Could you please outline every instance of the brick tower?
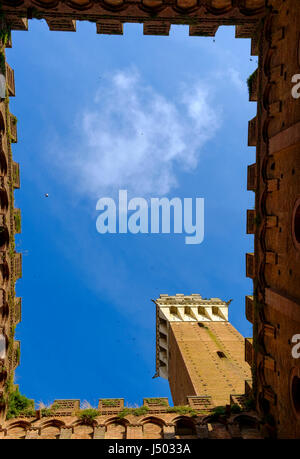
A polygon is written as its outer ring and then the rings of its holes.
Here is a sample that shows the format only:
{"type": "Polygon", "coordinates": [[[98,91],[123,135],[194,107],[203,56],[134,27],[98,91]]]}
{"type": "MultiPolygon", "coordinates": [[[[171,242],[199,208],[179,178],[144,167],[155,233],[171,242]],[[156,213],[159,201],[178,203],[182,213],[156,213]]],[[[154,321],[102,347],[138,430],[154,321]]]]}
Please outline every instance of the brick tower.
{"type": "Polygon", "coordinates": [[[228,303],[216,298],[204,299],[198,294],[187,296],[179,294],[175,296],[161,295],[156,301],[156,374],[169,380],[174,405],[185,405],[190,397],[197,396],[203,396],[203,403],[214,406],[230,404],[230,396],[242,395],[245,391],[245,380],[251,379],[249,366],[244,360],[244,339],[239,333],[228,321],[228,303]]]}

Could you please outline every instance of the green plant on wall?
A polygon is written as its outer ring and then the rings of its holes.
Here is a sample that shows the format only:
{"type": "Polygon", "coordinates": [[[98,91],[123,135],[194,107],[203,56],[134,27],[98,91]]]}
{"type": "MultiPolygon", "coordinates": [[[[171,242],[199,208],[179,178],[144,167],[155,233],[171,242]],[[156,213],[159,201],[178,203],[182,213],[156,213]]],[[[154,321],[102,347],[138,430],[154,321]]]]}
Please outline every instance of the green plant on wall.
{"type": "Polygon", "coordinates": [[[3,394],[1,394],[0,397],[0,407],[1,407],[5,406],[6,400],[5,402],[5,398],[3,394]]]}
{"type": "Polygon", "coordinates": [[[16,349],[16,356],[17,364],[21,363],[20,362],[20,348],[19,345],[16,349]]]}
{"type": "Polygon", "coordinates": [[[98,410],[93,408],[87,408],[89,409],[81,410],[78,414],[78,416],[82,422],[83,423],[87,425],[93,425],[94,423],[95,418],[100,414],[98,410]]]}
{"type": "Polygon", "coordinates": [[[10,41],[11,37],[11,33],[10,29],[6,28],[2,28],[0,31],[0,39],[2,43],[2,45],[6,46],[9,41],[10,41]]]}
{"type": "Polygon", "coordinates": [[[237,404],[232,404],[234,405],[231,405],[230,409],[232,414],[236,414],[242,411],[241,407],[237,404]]]}
{"type": "Polygon", "coordinates": [[[245,400],[245,407],[247,411],[254,410],[255,410],[255,401],[253,397],[252,396],[250,397],[249,398],[245,400]]]}
{"type": "Polygon", "coordinates": [[[21,415],[24,416],[35,416],[36,413],[34,407],[34,401],[30,399],[23,395],[21,395],[18,388],[17,388],[11,392],[8,397],[8,409],[6,418],[9,419],[17,417],[21,415]]]}
{"type": "Polygon", "coordinates": [[[18,234],[21,230],[21,219],[19,211],[18,213],[17,211],[14,215],[15,229],[18,234]]]}
{"type": "Polygon", "coordinates": [[[13,169],[13,180],[15,184],[19,183],[19,168],[17,167],[13,169]]]}
{"type": "Polygon", "coordinates": [[[192,416],[197,416],[197,411],[189,406],[176,406],[168,408],[167,412],[173,412],[179,414],[186,415],[188,414],[192,416]]]}
{"type": "Polygon", "coordinates": [[[51,405],[51,410],[55,411],[59,410],[60,406],[59,407],[59,403],[56,402],[51,405]]]}
{"type": "Polygon", "coordinates": [[[118,417],[121,418],[123,418],[128,415],[141,416],[147,414],[149,410],[149,407],[145,405],[142,406],[137,408],[132,408],[128,407],[124,408],[121,412],[118,413],[118,417]]]}
{"type": "Polygon", "coordinates": [[[41,411],[41,416],[44,417],[51,417],[55,416],[56,412],[56,410],[52,407],[50,408],[42,408],[41,411]]]}
{"type": "Polygon", "coordinates": [[[5,77],[6,75],[6,67],[5,62],[6,62],[4,53],[2,52],[0,52],[0,68],[1,72],[5,77]]]}
{"type": "Polygon", "coordinates": [[[148,398],[144,400],[150,405],[155,404],[155,405],[159,405],[168,406],[167,402],[161,398],[148,398]]]}
{"type": "Polygon", "coordinates": [[[248,88],[249,96],[251,96],[253,87],[253,83],[256,77],[256,72],[258,71],[254,71],[248,78],[247,80],[247,84],[248,88]]]}
{"type": "Polygon", "coordinates": [[[15,253],[15,246],[16,245],[12,244],[11,245],[8,252],[10,257],[13,258],[15,253]]]}
{"type": "Polygon", "coordinates": [[[13,378],[11,374],[6,381],[4,387],[4,391],[5,389],[6,394],[8,394],[8,395],[13,392],[13,378]]]}
{"type": "Polygon", "coordinates": [[[213,407],[212,413],[210,417],[210,418],[212,421],[216,421],[221,417],[225,416],[226,414],[226,407],[224,406],[218,406],[214,408],[213,407]]]}
{"type": "Polygon", "coordinates": [[[0,373],[2,373],[2,374],[7,372],[7,371],[6,367],[4,363],[1,363],[0,366],[0,373]]]}
{"type": "Polygon", "coordinates": [[[105,399],[101,401],[103,407],[104,406],[108,406],[106,407],[112,406],[112,407],[120,405],[119,404],[119,400],[117,399],[105,399]]]}

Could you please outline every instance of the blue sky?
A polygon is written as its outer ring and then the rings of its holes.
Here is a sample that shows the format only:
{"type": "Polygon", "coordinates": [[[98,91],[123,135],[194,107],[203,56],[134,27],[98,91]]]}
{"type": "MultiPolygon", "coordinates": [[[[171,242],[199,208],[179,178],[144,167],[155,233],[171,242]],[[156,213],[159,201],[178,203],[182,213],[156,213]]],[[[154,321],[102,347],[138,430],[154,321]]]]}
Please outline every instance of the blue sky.
{"type": "Polygon", "coordinates": [[[233,26],[219,29],[214,42],[212,38],[189,37],[186,26],[172,26],[169,38],[143,36],[141,24],[125,24],[123,37],[96,35],[94,23],[77,23],[77,33],[50,32],[45,22],[32,20],[28,32],[13,32],[13,48],[7,51],[8,62],[15,70],[16,98],[11,100],[11,111],[18,117],[18,144],[13,146],[14,158],[21,165],[21,189],[15,192],[16,206],[22,210],[22,234],[16,237],[17,250],[23,252],[23,278],[17,282],[17,294],[22,297],[22,320],[15,333],[21,341],[21,363],[16,372],[16,382],[28,397],[48,403],[57,398],[78,398],[96,405],[100,397],[123,397],[128,404],[141,404],[143,397],[170,396],[167,380],[151,378],[155,372],[155,309],[151,299],[162,293],[199,293],[204,297],[219,297],[225,300],[233,299],[230,308],[230,321],[245,336],[251,335],[251,328],[245,317],[244,297],[252,291],[251,281],[245,277],[245,252],[252,251],[253,238],[246,235],[246,209],[254,206],[254,196],[246,190],[247,165],[255,162],[255,149],[247,146],[247,123],[255,114],[256,105],[249,102],[246,80],[256,67],[256,58],[250,58],[250,40],[235,40],[233,26]],[[115,197],[120,188],[127,189],[130,197],[203,197],[205,201],[205,238],[201,245],[185,245],[183,235],[165,234],[113,234],[100,235],[96,230],[96,202],[103,196],[115,197]]]}

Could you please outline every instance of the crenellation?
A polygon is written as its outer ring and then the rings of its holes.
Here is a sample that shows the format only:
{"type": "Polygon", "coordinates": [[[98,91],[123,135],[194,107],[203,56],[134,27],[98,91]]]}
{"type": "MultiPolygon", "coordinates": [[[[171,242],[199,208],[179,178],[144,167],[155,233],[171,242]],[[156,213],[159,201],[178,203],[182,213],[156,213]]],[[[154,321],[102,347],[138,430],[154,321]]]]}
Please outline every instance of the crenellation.
{"type": "Polygon", "coordinates": [[[255,264],[254,253],[247,253],[246,256],[246,276],[253,279],[255,276],[255,264]]]}
{"type": "Polygon", "coordinates": [[[76,32],[76,22],[77,21],[66,18],[50,18],[46,20],[50,31],[61,31],[76,32]]]}
{"type": "Polygon", "coordinates": [[[123,24],[122,22],[117,20],[111,19],[112,20],[107,20],[97,21],[96,24],[97,33],[99,34],[118,35],[123,35],[123,24]]]}
{"type": "Polygon", "coordinates": [[[19,189],[20,187],[20,170],[19,163],[13,161],[12,164],[13,182],[13,187],[19,189]]]}
{"type": "MultiPolygon", "coordinates": [[[[93,423],[83,423],[77,415],[64,415],[48,417],[38,417],[38,410],[35,417],[20,417],[8,420],[0,426],[0,438],[5,439],[14,438],[75,439],[138,439],[157,439],[161,438],[168,439],[210,438],[219,431],[218,423],[216,417],[212,418],[212,409],[201,405],[200,410],[198,405],[196,411],[191,405],[191,412],[182,412],[183,407],[164,407],[160,410],[149,409],[146,415],[133,416],[129,414],[124,417],[118,415],[109,415],[101,413],[93,419],[93,423]]],[[[235,438],[236,432],[240,432],[240,437],[244,438],[241,428],[240,418],[243,412],[238,416],[229,410],[222,422],[230,432],[230,426],[235,430],[235,434],[228,434],[228,438],[235,438]]],[[[255,425],[254,433],[257,438],[261,438],[259,420],[253,411],[244,411],[251,425],[255,425]]],[[[192,397],[191,400],[200,400],[202,397],[192,397]]]]}
{"type": "Polygon", "coordinates": [[[9,128],[11,140],[12,143],[17,143],[17,121],[16,117],[12,114],[10,112],[9,121],[9,128]]]}
{"type": "Polygon", "coordinates": [[[6,67],[6,77],[8,93],[10,97],[14,97],[15,95],[15,86],[14,71],[9,65],[6,61],[5,65],[6,67]]]}
{"type": "Polygon", "coordinates": [[[143,24],[143,34],[146,35],[153,35],[168,36],[170,31],[171,24],[168,22],[163,22],[153,21],[151,22],[147,22],[143,24]]]}
{"type": "Polygon", "coordinates": [[[253,344],[253,338],[245,338],[245,360],[251,367],[253,364],[254,355],[253,344]]]}
{"type": "Polygon", "coordinates": [[[248,209],[247,212],[246,234],[255,234],[256,218],[256,213],[255,209],[248,209]]]}
{"type": "Polygon", "coordinates": [[[203,21],[207,28],[212,21],[213,25],[236,24],[244,27],[243,33],[249,34],[255,27],[259,19],[264,17],[268,11],[264,0],[249,0],[246,7],[243,0],[239,0],[235,4],[230,0],[224,5],[224,1],[212,0],[199,4],[194,0],[172,0],[167,3],[147,0],[138,0],[133,2],[129,0],[107,0],[100,4],[94,0],[85,5],[79,0],[73,0],[71,5],[59,0],[50,5],[42,2],[38,4],[32,0],[20,0],[17,5],[12,8],[9,4],[3,4],[2,9],[12,30],[28,30],[28,19],[37,18],[42,18],[54,20],[57,18],[61,20],[87,20],[93,22],[115,19],[121,19],[121,22],[154,22],[154,14],[156,21],[168,21],[175,24],[196,24],[203,21]]]}
{"type": "Polygon", "coordinates": [[[250,191],[256,191],[257,177],[256,167],[256,163],[248,166],[247,173],[247,190],[250,191]]]}
{"type": "Polygon", "coordinates": [[[246,312],[246,316],[247,320],[253,324],[254,322],[254,300],[253,296],[249,295],[245,297],[246,302],[246,306],[245,310],[246,312]]]}
{"type": "Polygon", "coordinates": [[[256,116],[251,120],[249,121],[248,128],[248,146],[256,146],[257,134],[257,118],[256,116]]]}
{"type": "Polygon", "coordinates": [[[189,28],[189,34],[190,36],[209,37],[214,37],[219,27],[218,23],[213,24],[215,23],[208,22],[210,23],[203,22],[198,23],[200,24],[194,25],[190,25],[189,28]]]}
{"type": "Polygon", "coordinates": [[[28,29],[28,18],[24,17],[21,17],[13,13],[15,12],[11,11],[9,15],[9,13],[5,15],[5,18],[10,30],[14,30],[27,31],[28,29]]]}

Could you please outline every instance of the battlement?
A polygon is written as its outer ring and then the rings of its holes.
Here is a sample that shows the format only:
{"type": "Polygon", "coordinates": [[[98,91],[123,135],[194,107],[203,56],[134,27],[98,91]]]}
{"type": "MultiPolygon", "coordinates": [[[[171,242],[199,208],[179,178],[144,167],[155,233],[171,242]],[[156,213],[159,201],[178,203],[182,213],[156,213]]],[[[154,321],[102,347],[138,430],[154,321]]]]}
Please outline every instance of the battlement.
{"type": "Polygon", "coordinates": [[[203,299],[200,294],[193,294],[189,296],[186,296],[182,294],[177,294],[174,296],[170,296],[163,294],[156,300],[156,304],[159,309],[159,319],[162,319],[160,325],[163,329],[165,327],[164,320],[171,322],[182,321],[187,322],[192,321],[196,322],[217,321],[228,321],[228,308],[229,302],[225,302],[218,298],[203,299]]]}
{"type": "Polygon", "coordinates": [[[263,433],[261,430],[260,421],[254,412],[246,408],[243,404],[244,400],[241,396],[231,399],[231,406],[214,408],[209,397],[197,396],[188,397],[186,406],[169,406],[168,397],[156,397],[144,398],[142,406],[134,408],[124,407],[124,399],[119,398],[111,399],[99,399],[98,409],[92,408],[80,409],[80,400],[55,400],[50,407],[37,410],[30,410],[26,413],[20,413],[0,424],[0,439],[20,438],[33,439],[150,439],[229,438],[251,438],[262,438],[263,433]],[[239,403],[238,410],[236,399],[239,403]],[[223,422],[218,422],[221,417],[223,422]]]}

